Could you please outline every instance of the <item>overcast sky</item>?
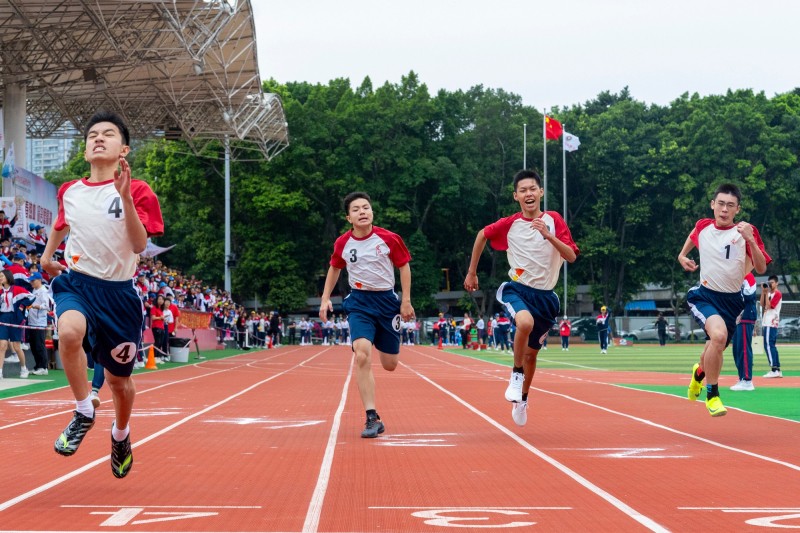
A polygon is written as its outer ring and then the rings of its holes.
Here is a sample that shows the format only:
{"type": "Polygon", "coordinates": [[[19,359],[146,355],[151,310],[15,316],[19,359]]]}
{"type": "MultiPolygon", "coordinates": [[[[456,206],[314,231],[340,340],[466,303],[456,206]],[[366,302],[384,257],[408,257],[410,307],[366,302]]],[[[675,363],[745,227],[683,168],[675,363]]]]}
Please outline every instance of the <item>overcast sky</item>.
{"type": "Polygon", "coordinates": [[[520,94],[525,104],[541,109],[583,103],[604,90],[617,92],[627,85],[636,100],[666,105],[686,91],[703,95],[724,93],[728,88],[751,88],[770,96],[800,87],[800,0],[659,0],[556,0],[542,1],[408,0],[393,2],[374,0],[297,0],[290,2],[251,0],[256,22],[260,75],[280,81],[326,82],[336,77],[347,77],[355,87],[368,75],[376,88],[385,82],[398,83],[401,76],[413,69],[434,94],[437,89],[458,90],[479,84],[520,94]]]}

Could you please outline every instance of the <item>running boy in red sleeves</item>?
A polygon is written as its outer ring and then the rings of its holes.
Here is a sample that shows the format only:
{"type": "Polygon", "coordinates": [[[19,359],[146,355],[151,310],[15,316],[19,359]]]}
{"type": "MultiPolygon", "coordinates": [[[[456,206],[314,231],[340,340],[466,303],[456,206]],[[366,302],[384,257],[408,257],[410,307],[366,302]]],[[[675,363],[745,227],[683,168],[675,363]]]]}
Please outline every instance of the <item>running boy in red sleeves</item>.
{"type": "Polygon", "coordinates": [[[699,363],[693,366],[688,393],[689,401],[697,400],[702,389],[702,380],[706,380],[706,407],[712,417],[724,416],[727,411],[719,397],[718,382],[723,360],[723,351],[731,341],[735,331],[736,320],[745,307],[741,286],[745,275],[754,269],[760,274],[764,273],[771,258],[766,252],[758,231],[753,225],[745,222],[733,222],[740,210],[741,192],[735,184],[722,184],[716,189],[710,204],[714,217],[699,220],[687,238],[677,258],[681,266],[687,271],[694,272],[700,269],[700,283],[687,292],[687,301],[696,320],[703,325],[708,339],[699,363]],[[698,249],[700,265],[686,255],[695,247],[698,249]]]}
{"type": "Polygon", "coordinates": [[[555,211],[542,211],[539,205],[544,194],[540,176],[532,170],[521,170],[513,178],[514,198],[520,205],[520,212],[489,225],[478,232],[473,248],[469,267],[464,284],[465,290],[474,291],[479,289],[477,273],[478,262],[488,240],[494,249],[507,252],[511,281],[502,283],[497,292],[497,298],[517,326],[513,344],[514,362],[510,380],[505,395],[507,401],[513,402],[512,417],[516,424],[524,426],[527,420],[528,392],[535,372],[538,353],[559,311],[559,299],[553,289],[557,283],[563,261],[574,262],[579,251],[563,218],[555,211]]]}
{"type": "Polygon", "coordinates": [[[343,268],[347,268],[351,293],[343,300],[342,309],[348,316],[353,350],[356,361],[356,376],[359,392],[366,411],[366,425],[360,437],[373,439],[386,430],[376,409],[374,377],[371,366],[372,346],[378,351],[383,368],[391,372],[397,367],[400,342],[400,322],[414,319],[414,310],[411,304],[411,285],[410,254],[401,237],[385,229],[373,225],[373,213],[370,196],[363,192],[352,192],[343,199],[346,218],[353,227],[335,241],[320,306],[319,316],[324,322],[333,310],[330,296],[343,268]],[[395,292],[395,268],[399,269],[402,301],[395,292]]]}
{"type": "Polygon", "coordinates": [[[105,367],[105,375],[113,396],[115,416],[111,431],[111,466],[114,477],[121,478],[128,474],[133,464],[129,425],[135,393],[132,371],[141,342],[143,311],[133,280],[139,253],[145,250],[148,237],[163,234],[163,222],[158,199],[146,182],[133,179],[125,157],[130,151],[130,139],[128,129],[121,117],[110,112],[99,112],[89,119],[84,132],[85,158],[90,164],[90,176],[63,184],[58,191],[58,214],[41,261],[43,268],[54,277],[51,283],[58,324],[60,354],[76,405],[72,420],[55,441],[55,452],[67,456],[74,454],[85,436],[95,423],[95,413],[86,376],[87,356],[83,349],[85,337],[93,359],[105,367]],[[69,270],[53,259],[54,253],[67,234],[66,259],[69,270]]]}

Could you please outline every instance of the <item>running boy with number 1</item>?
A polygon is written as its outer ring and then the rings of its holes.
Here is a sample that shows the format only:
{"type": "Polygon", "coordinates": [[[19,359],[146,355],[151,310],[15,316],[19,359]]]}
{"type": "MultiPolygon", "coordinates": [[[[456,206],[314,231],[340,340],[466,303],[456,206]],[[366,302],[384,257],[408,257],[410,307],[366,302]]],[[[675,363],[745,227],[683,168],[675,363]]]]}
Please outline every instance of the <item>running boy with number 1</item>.
{"type": "Polygon", "coordinates": [[[469,267],[464,286],[467,291],[478,291],[477,265],[488,239],[495,250],[507,251],[511,281],[503,283],[497,291],[497,299],[516,324],[516,333],[513,344],[514,364],[509,384],[505,394],[506,400],[514,403],[511,417],[520,426],[526,425],[528,392],[535,372],[537,356],[559,310],[559,300],[553,289],[557,283],[563,261],[574,262],[579,251],[564,220],[557,212],[540,210],[540,203],[544,193],[540,177],[535,171],[521,170],[513,178],[514,198],[519,204],[520,212],[489,225],[478,232],[473,248],[469,267]]]}
{"type": "Polygon", "coordinates": [[[128,129],[121,117],[113,113],[99,112],[90,118],[85,130],[85,158],[91,168],[89,176],[63,184],[58,191],[58,214],[41,261],[42,267],[53,276],[51,285],[56,311],[59,336],[59,349],[65,373],[76,402],[72,420],[55,441],[55,452],[65,456],[73,455],[95,422],[95,413],[86,376],[87,357],[83,347],[85,337],[93,360],[102,364],[113,397],[115,418],[111,431],[111,464],[113,475],[118,478],[126,477],[133,464],[129,425],[135,393],[135,388],[131,375],[141,341],[143,317],[142,303],[135,289],[133,278],[140,253],[145,249],[148,236],[162,235],[164,227],[158,199],[146,182],[133,179],[125,157],[131,149],[128,129]],[[70,270],[52,259],[56,248],[69,232],[65,253],[70,270]]]}
{"type": "Polygon", "coordinates": [[[339,278],[342,269],[347,268],[351,292],[344,300],[342,306],[349,319],[350,333],[356,364],[356,375],[359,392],[366,411],[366,423],[361,438],[374,438],[386,430],[377,412],[375,401],[375,384],[371,366],[372,346],[378,351],[383,368],[391,372],[397,367],[400,342],[400,320],[409,321],[415,319],[410,294],[411,286],[410,255],[402,239],[394,233],[373,225],[373,213],[370,196],[363,192],[352,192],[343,199],[345,215],[352,228],[335,241],[321,301],[319,315],[323,322],[327,321],[328,313],[333,311],[330,295],[339,278]],[[402,294],[402,302],[394,292],[396,267],[399,271],[402,294]]]}
{"type": "Polygon", "coordinates": [[[737,317],[743,310],[745,306],[741,288],[745,275],[754,269],[760,274],[764,273],[771,258],[766,252],[758,231],[753,225],[742,221],[735,223],[734,218],[740,212],[741,192],[735,184],[721,184],[716,190],[710,204],[715,218],[699,219],[676,259],[686,271],[694,272],[700,269],[700,283],[687,292],[687,301],[696,320],[704,326],[708,339],[699,363],[693,366],[688,393],[689,400],[696,401],[702,389],[702,380],[706,380],[706,407],[712,417],[724,416],[727,411],[719,397],[718,382],[723,360],[723,351],[730,342],[735,331],[737,317]],[[686,255],[695,247],[698,249],[700,265],[686,255]]]}

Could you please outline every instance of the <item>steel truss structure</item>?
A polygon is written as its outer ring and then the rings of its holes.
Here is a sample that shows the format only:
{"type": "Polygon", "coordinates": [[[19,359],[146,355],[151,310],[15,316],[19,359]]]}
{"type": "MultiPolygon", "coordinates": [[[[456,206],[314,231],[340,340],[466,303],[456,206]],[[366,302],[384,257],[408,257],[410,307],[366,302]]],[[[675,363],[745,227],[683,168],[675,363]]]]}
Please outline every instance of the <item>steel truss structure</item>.
{"type": "Polygon", "coordinates": [[[80,131],[88,119],[98,108],[110,109],[124,116],[135,138],[157,135],[183,138],[198,152],[210,140],[228,137],[254,143],[269,160],[289,145],[287,125],[280,97],[262,91],[258,69],[254,25],[250,0],[0,0],[0,98],[9,82],[25,84],[27,99],[27,129],[30,137],[48,137],[68,120],[80,131]]]}

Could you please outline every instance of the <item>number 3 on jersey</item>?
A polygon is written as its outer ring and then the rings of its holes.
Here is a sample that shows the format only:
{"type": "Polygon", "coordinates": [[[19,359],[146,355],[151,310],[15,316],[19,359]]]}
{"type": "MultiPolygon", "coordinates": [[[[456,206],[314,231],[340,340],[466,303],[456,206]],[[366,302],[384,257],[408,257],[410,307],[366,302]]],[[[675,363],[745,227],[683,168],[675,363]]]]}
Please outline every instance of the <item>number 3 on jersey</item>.
{"type": "Polygon", "coordinates": [[[349,251],[350,255],[349,261],[352,263],[358,262],[357,261],[357,250],[358,249],[354,248],[349,251]]]}

